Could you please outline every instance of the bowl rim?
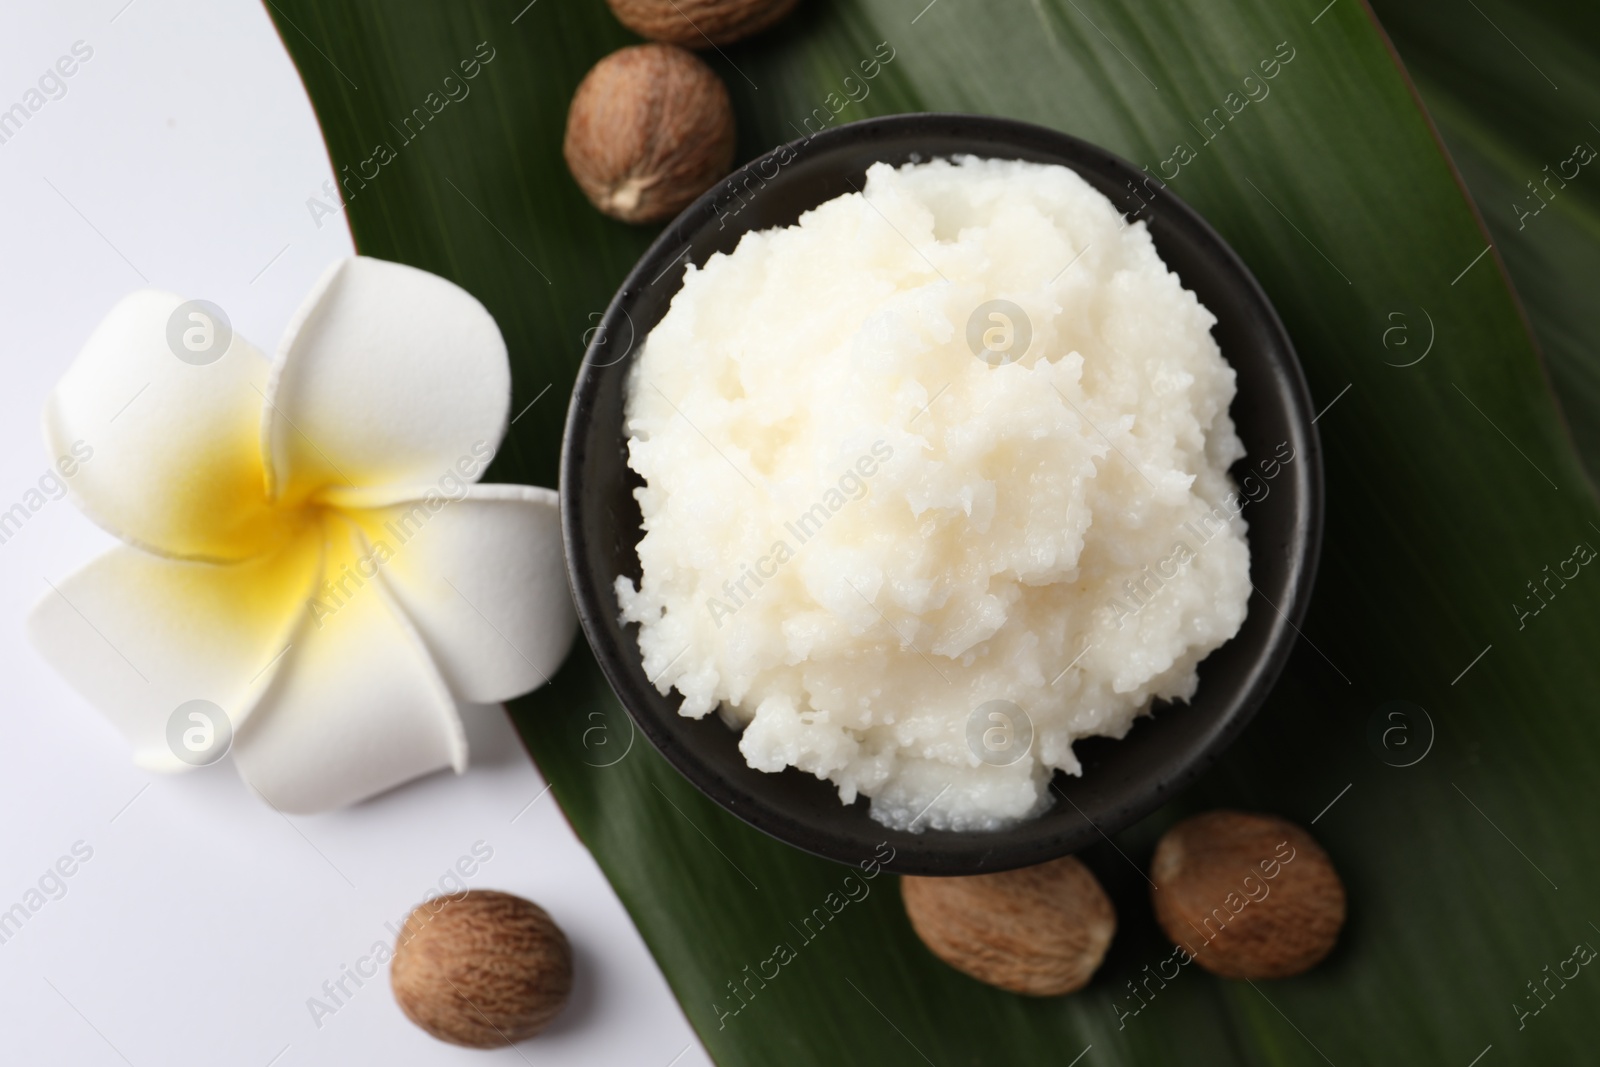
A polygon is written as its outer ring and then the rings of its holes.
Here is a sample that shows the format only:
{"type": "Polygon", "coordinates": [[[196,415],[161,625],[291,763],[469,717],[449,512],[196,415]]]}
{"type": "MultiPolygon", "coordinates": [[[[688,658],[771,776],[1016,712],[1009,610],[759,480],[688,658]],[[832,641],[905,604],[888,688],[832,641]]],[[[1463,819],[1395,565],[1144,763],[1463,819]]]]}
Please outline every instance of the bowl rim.
{"type": "MultiPolygon", "coordinates": [[[[697,721],[677,715],[681,694],[642,693],[623,661],[641,662],[634,624],[628,624],[619,643],[610,629],[599,587],[615,579],[600,576],[582,530],[589,502],[583,489],[586,446],[580,439],[587,411],[606,375],[627,373],[640,343],[626,309],[657,285],[702,229],[717,222],[739,183],[755,178],[765,186],[782,181],[787,161],[885,135],[932,133],[989,140],[990,153],[929,150],[928,160],[968,154],[1003,159],[1006,146],[1050,152],[1081,175],[1087,163],[1124,173],[1131,181],[1155,180],[1163,217],[1180,219],[1207,248],[1218,268],[1232,272],[1275,340],[1289,403],[1284,414],[1304,464],[1296,482],[1300,495],[1284,603],[1269,603],[1275,616],[1247,675],[1215,727],[1179,758],[1163,764],[1150,789],[1097,822],[1079,807],[1085,825],[1080,830],[998,847],[928,848],[927,842],[986,836],[981,832],[919,831],[912,846],[896,848],[882,866],[895,873],[940,876],[988,873],[1040,863],[1071,853],[1137,822],[1189,785],[1237,739],[1276,684],[1296,644],[1315,583],[1322,548],[1325,495],[1320,436],[1313,420],[1309,387],[1295,347],[1276,310],[1249,267],[1204,218],[1146,170],[1093,143],[1053,128],[997,116],[918,111],[856,121],[789,141],[751,159],[699,197],[662,230],[624,279],[589,339],[569,401],[560,460],[560,517],[568,579],[582,631],[610,687],[634,724],[678,772],[712,801],[763,833],[816,856],[845,864],[868,861],[859,843],[795,817],[726,779],[680,742],[678,731],[697,721]],[[591,358],[618,331],[624,316],[631,327],[625,355],[600,363],[591,358]],[[672,703],[670,714],[658,715],[647,705],[652,696],[672,703]],[[761,165],[779,160],[776,178],[757,173],[761,165]]],[[[809,774],[787,766],[781,775],[809,774]]],[[[674,294],[681,285],[681,274],[671,283],[674,294]]],[[[739,735],[724,726],[733,745],[739,735]]],[[[754,228],[735,226],[739,237],[754,228]]]]}

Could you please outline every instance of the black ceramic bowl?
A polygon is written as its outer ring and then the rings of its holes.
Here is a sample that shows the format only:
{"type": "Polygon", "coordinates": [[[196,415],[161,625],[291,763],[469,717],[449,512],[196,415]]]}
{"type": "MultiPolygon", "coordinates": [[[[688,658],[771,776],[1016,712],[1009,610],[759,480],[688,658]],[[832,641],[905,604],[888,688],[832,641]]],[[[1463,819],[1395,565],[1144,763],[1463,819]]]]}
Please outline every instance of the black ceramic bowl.
{"type": "Polygon", "coordinates": [[[1322,514],[1321,460],[1306,387],[1290,341],[1272,306],[1244,264],[1200,216],[1124,159],[1061,132],[994,117],[918,113],[841,126],[773,151],[745,166],[684,211],[656,240],[613,299],[585,357],[570,404],[562,460],[560,494],[569,576],[583,629],[609,682],[644,734],[700,790],[746,822],[793,846],[848,864],[871,857],[882,841],[895,850],[889,869],[923,875],[963,875],[1029,865],[1069,854],[1136,821],[1188,785],[1244,727],[1274,683],[1290,652],[1311,591],[1319,551],[1322,514]],[[1081,778],[1056,774],[1056,804],[1042,816],[999,832],[892,831],[870,820],[866,799],[844,807],[832,784],[792,768],[773,775],[750,769],[737,749],[738,737],[715,715],[696,721],[678,715],[679,696],[658,694],[643,670],[634,625],[622,626],[612,584],[618,575],[639,578],[640,512],[632,493],[642,482],[627,466],[623,421],[625,379],[638,345],[663,316],[681,283],[684,264],[732,250],[746,231],[794,224],[801,212],[862,187],[867,166],[963,154],[1061,164],[1071,167],[1126,212],[1145,220],[1164,261],[1218,318],[1212,333],[1237,374],[1238,392],[1230,410],[1248,454],[1232,471],[1238,483],[1251,476],[1267,495],[1246,507],[1255,593],[1240,633],[1201,663],[1199,688],[1191,705],[1159,706],[1120,740],[1090,739],[1074,746],[1084,768],[1081,778]],[[1269,480],[1259,466],[1276,457],[1280,463],[1269,480]]]}

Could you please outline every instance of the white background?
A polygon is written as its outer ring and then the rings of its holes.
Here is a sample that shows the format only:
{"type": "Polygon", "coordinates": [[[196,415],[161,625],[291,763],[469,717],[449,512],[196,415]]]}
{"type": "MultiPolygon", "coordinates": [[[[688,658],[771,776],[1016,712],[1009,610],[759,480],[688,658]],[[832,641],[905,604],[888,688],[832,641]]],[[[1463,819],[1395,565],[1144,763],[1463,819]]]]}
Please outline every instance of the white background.
{"type": "MultiPolygon", "coordinates": [[[[8,1063],[182,1065],[526,1063],[679,1067],[709,1063],[615,896],[566,823],[498,708],[470,723],[474,763],[465,776],[439,775],[338,814],[285,818],[251,797],[227,762],[180,777],[154,777],[132,767],[124,740],[40,661],[24,639],[23,616],[47,588],[111,542],[66,500],[49,502],[0,548],[0,816],[0,912],[18,902],[76,842],[93,854],[0,950],[0,1046],[8,1063]],[[435,1042],[399,1014],[382,969],[316,1025],[307,1002],[379,943],[476,843],[494,853],[465,884],[514,892],[543,904],[570,935],[577,957],[574,1000],[550,1031],[517,1048],[484,1054],[435,1042]]],[[[17,102],[79,40],[94,54],[0,149],[0,312],[6,359],[0,398],[0,511],[20,500],[48,468],[38,420],[45,397],[100,317],[125,293],[147,284],[223,306],[237,332],[270,351],[290,313],[328,262],[352,250],[342,219],[315,226],[305,204],[332,174],[309,103],[263,7],[244,0],[100,0],[83,4],[12,4],[0,40],[0,111],[17,102]]]]}

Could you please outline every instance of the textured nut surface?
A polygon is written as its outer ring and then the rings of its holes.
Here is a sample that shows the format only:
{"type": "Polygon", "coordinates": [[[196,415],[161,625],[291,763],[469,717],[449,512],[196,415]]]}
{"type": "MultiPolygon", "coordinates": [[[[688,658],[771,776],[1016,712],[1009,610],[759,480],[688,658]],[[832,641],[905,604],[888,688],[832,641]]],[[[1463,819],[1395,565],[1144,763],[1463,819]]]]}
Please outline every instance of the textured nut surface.
{"type": "Polygon", "coordinates": [[[1017,993],[1046,996],[1070,993],[1086,985],[1103,959],[1117,925],[1112,904],[1093,874],[1073,856],[1033,867],[993,874],[950,878],[902,877],[902,895],[912,925],[925,944],[946,963],[978,980],[1017,993]]]}
{"type": "Polygon", "coordinates": [[[565,935],[542,908],[520,897],[498,891],[474,890],[428,901],[411,911],[398,938],[390,972],[392,990],[404,1014],[424,1030],[443,1041],[475,1048],[502,1047],[532,1036],[549,1024],[565,1004],[572,986],[572,955],[565,935]]]}
{"type": "Polygon", "coordinates": [[[646,38],[692,48],[702,48],[727,44],[758,32],[779,20],[796,6],[798,0],[608,0],[613,12],[624,25],[646,38]]]}
{"type": "Polygon", "coordinates": [[[729,171],[735,152],[735,128],[731,103],[725,86],[712,70],[693,54],[671,45],[649,44],[622,49],[601,60],[581,82],[570,106],[563,149],[569,169],[589,199],[604,213],[629,222],[653,222],[677,213],[729,171]]]}
{"type": "Polygon", "coordinates": [[[1158,843],[1152,862],[1153,905],[1163,931],[1208,971],[1229,978],[1279,978],[1301,973],[1321,961],[1333,949],[1346,914],[1346,893],[1326,851],[1302,828],[1278,817],[1216,810],[1188,818],[1174,826],[1158,843]]]}

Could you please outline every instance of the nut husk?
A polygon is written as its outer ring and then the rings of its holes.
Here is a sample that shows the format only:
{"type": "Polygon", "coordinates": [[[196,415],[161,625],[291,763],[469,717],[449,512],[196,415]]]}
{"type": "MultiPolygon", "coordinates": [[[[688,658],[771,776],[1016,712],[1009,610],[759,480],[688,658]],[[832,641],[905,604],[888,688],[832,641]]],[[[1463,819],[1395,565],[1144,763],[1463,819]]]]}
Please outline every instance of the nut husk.
{"type": "Polygon", "coordinates": [[[1076,857],[1066,857],[1037,866],[993,874],[943,878],[903,876],[901,886],[907,913],[919,937],[942,961],[980,981],[1020,994],[1048,996],[1070,993],[1086,985],[1102,961],[1117,926],[1113,906],[1093,874],[1076,857]]]}
{"type": "Polygon", "coordinates": [[[398,1004],[409,1019],[439,1040],[474,1048],[502,1048],[542,1031],[564,1007],[572,987],[572,955],[566,936],[542,908],[522,898],[498,891],[474,890],[425,902],[410,913],[398,938],[390,971],[391,985],[398,1004]]]}
{"type": "Polygon", "coordinates": [[[1326,851],[1304,829],[1279,817],[1222,810],[1196,815],[1175,825],[1159,841],[1151,865],[1153,907],[1162,929],[1203,968],[1221,977],[1255,979],[1289,977],[1318,964],[1333,949],[1346,915],[1346,893],[1326,851]]]}
{"type": "Polygon", "coordinates": [[[579,85],[569,110],[563,149],[569,168],[588,198],[604,213],[628,222],[651,222],[674,215],[729,171],[735,151],[735,128],[731,103],[725,85],[703,61],[681,48],[661,43],[627,47],[599,61],[579,85]]]}
{"type": "Polygon", "coordinates": [[[624,25],[646,38],[696,49],[728,44],[763,30],[783,17],[796,6],[798,0],[607,0],[615,15],[624,25]]]}

